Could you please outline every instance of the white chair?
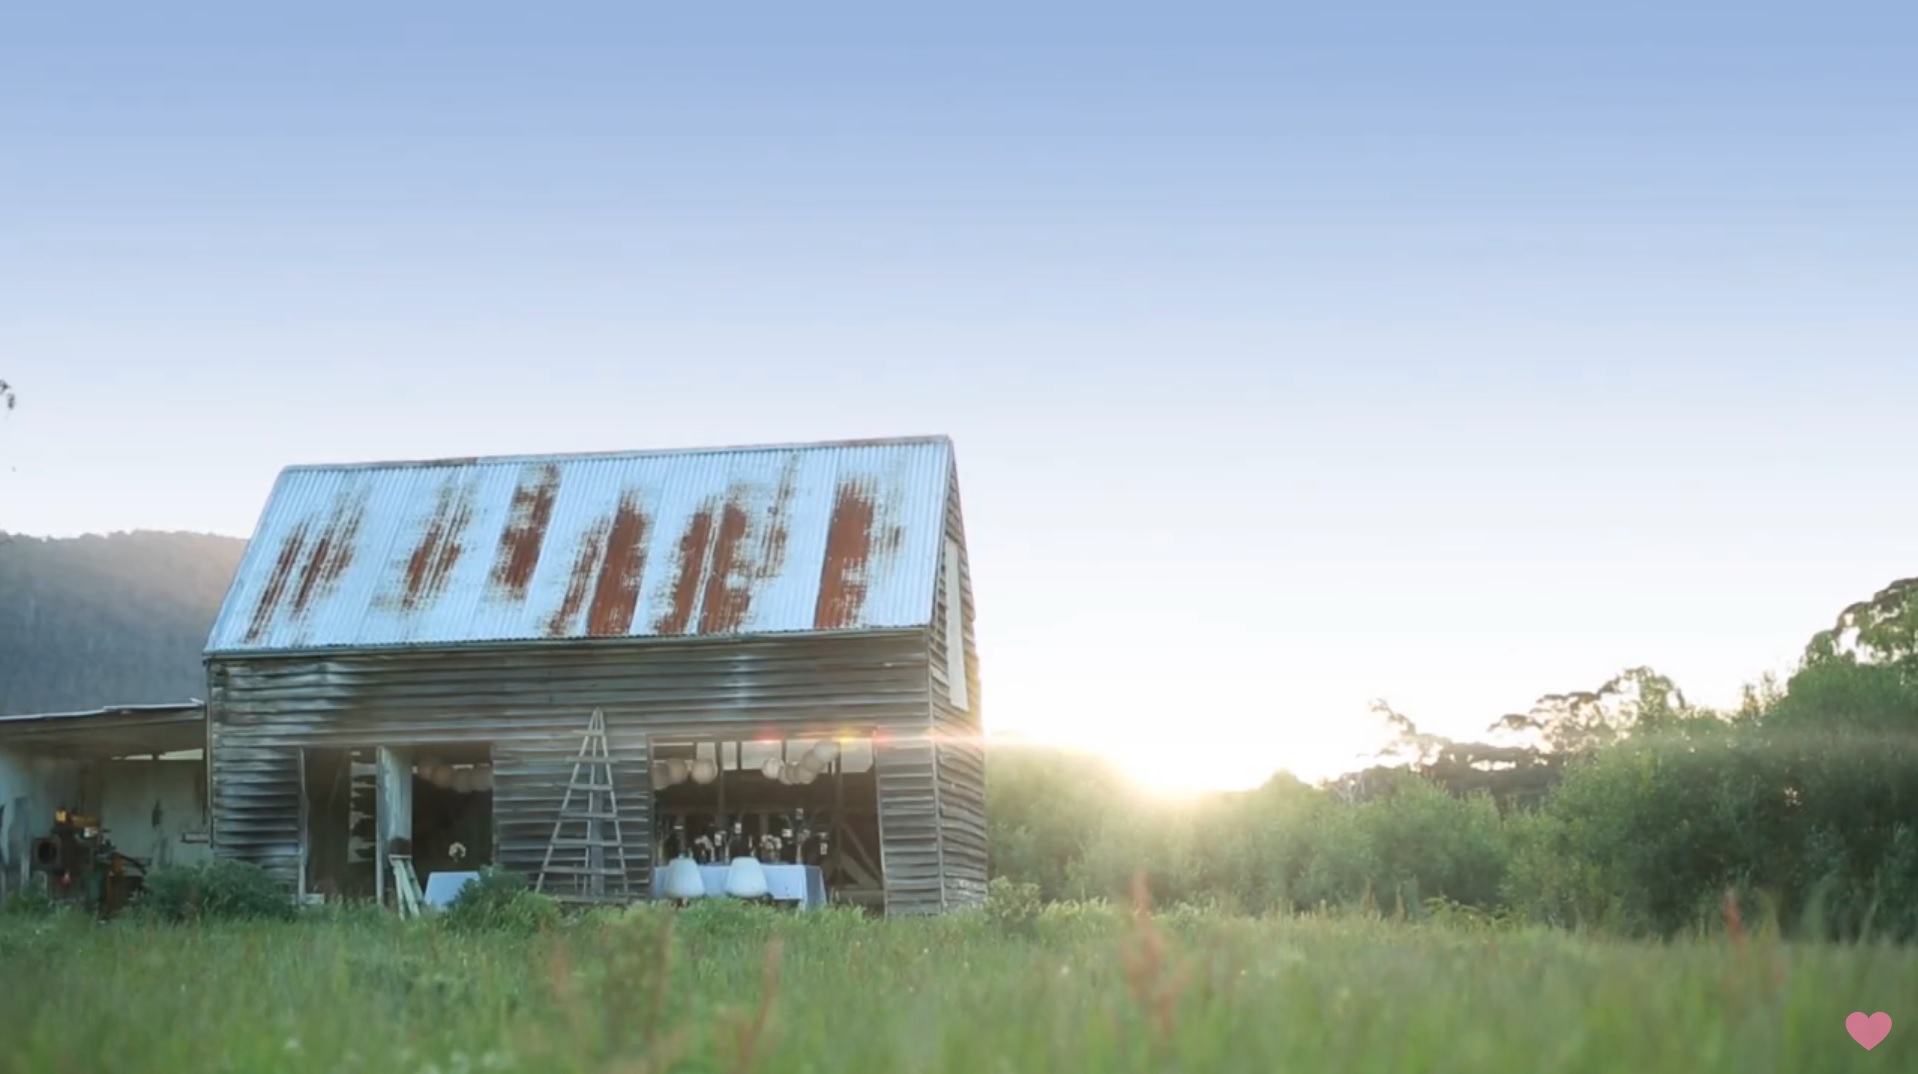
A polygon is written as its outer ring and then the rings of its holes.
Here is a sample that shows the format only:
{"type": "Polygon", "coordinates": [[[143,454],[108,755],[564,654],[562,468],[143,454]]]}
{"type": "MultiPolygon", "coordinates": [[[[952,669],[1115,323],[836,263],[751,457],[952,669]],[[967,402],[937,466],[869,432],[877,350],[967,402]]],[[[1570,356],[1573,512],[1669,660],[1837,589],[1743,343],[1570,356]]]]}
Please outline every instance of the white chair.
{"type": "Polygon", "coordinates": [[[741,856],[733,859],[729,866],[725,890],[727,895],[734,898],[750,900],[767,898],[769,894],[769,887],[763,866],[755,857],[741,856]]]}

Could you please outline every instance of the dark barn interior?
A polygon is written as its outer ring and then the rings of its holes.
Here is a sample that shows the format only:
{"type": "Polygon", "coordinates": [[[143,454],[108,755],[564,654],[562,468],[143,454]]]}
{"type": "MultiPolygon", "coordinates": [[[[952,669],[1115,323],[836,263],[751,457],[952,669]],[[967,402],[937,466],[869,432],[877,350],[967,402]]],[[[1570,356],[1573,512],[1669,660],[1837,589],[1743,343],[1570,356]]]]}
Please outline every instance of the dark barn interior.
{"type": "MultiPolygon", "coordinates": [[[[374,849],[377,841],[377,749],[305,749],[304,755],[306,794],[306,888],[324,897],[371,898],[383,888],[375,873],[374,849]]],[[[493,805],[490,750],[483,746],[454,744],[418,747],[419,761],[413,766],[410,816],[414,865],[421,884],[436,871],[474,871],[494,862],[492,825],[493,805]]]]}
{"type": "Polygon", "coordinates": [[[729,739],[658,736],[653,739],[654,774],[653,817],[654,861],[667,862],[682,848],[699,860],[725,852],[724,841],[736,837],[754,849],[776,840],[781,860],[819,866],[836,900],[875,909],[883,907],[883,871],[877,849],[880,845],[879,809],[872,739],[866,736],[804,739],[729,739]]]}

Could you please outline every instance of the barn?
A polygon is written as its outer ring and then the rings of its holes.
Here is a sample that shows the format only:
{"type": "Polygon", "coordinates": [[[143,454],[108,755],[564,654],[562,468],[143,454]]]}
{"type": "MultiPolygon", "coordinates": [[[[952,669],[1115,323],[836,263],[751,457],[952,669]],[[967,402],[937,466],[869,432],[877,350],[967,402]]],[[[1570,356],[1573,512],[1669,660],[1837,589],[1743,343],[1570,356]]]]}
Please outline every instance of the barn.
{"type": "Polygon", "coordinates": [[[926,914],[981,904],[987,883],[984,770],[972,599],[954,448],[945,436],[800,445],[287,467],[278,478],[208,640],[206,709],[212,853],[260,865],[301,898],[383,896],[394,883],[385,854],[404,851],[420,874],[493,865],[546,883],[567,793],[583,796],[609,773],[593,866],[614,875],[592,898],[647,898],[669,839],[712,819],[752,835],[795,820],[832,837],[819,868],[834,899],[897,915],[926,914]],[[602,776],[578,777],[577,758],[604,749],[602,776]]]}

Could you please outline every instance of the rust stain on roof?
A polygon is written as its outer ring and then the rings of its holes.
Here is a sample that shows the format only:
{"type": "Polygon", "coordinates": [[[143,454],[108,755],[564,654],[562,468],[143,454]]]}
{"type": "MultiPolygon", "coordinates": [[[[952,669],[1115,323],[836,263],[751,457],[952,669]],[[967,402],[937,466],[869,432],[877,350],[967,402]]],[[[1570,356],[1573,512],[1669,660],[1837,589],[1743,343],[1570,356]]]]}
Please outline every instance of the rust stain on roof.
{"type": "Polygon", "coordinates": [[[750,560],[741,555],[741,546],[748,530],[749,520],[747,513],[736,501],[729,499],[721,509],[717,536],[712,549],[712,560],[701,603],[700,632],[706,634],[732,632],[742,624],[751,601],[753,572],[750,560]],[[745,578],[735,578],[735,571],[739,571],[745,578]]]}
{"type": "Polygon", "coordinates": [[[365,506],[363,502],[336,508],[312,549],[306,556],[299,583],[292,600],[292,611],[297,615],[304,614],[314,597],[329,588],[341,578],[353,561],[364,516],[365,506]]]}
{"type": "Polygon", "coordinates": [[[838,487],[828,530],[826,552],[814,614],[814,628],[820,630],[843,629],[855,625],[867,594],[876,510],[871,495],[854,484],[842,482],[838,487]]]}
{"type": "Polygon", "coordinates": [[[691,517],[680,539],[677,552],[677,573],[668,609],[654,623],[656,634],[683,635],[692,620],[699,591],[699,586],[714,528],[713,511],[708,507],[695,512],[691,517]]]}
{"type": "Polygon", "coordinates": [[[788,461],[783,471],[780,484],[769,512],[762,546],[763,556],[758,574],[763,580],[775,577],[785,570],[788,536],[788,520],[800,473],[800,460],[796,455],[788,461]]]}
{"type": "Polygon", "coordinates": [[[581,613],[585,613],[584,634],[588,636],[623,636],[630,632],[644,576],[647,546],[653,522],[645,513],[637,492],[628,489],[611,515],[600,519],[581,536],[561,602],[545,626],[549,637],[572,637],[581,613]]]}
{"type": "Polygon", "coordinates": [[[743,628],[759,585],[779,576],[785,568],[789,531],[789,517],[800,474],[800,461],[796,456],[787,462],[756,542],[748,542],[754,519],[745,505],[750,488],[741,484],[732,487],[721,510],[719,528],[700,611],[700,633],[730,633],[743,628]],[[758,556],[749,554],[755,548],[758,556]]]}
{"type": "Polygon", "coordinates": [[[548,636],[557,638],[569,636],[573,622],[583,607],[597,566],[601,560],[609,527],[603,522],[587,531],[581,538],[562,601],[548,622],[546,628],[548,636]]]}
{"type": "Polygon", "coordinates": [[[492,583],[514,600],[524,600],[539,560],[547,529],[550,523],[560,481],[560,469],[555,463],[526,467],[512,497],[508,524],[501,536],[491,577],[492,583]]]}
{"type": "Polygon", "coordinates": [[[668,635],[732,633],[744,628],[759,584],[777,576],[785,567],[789,534],[788,519],[800,472],[797,460],[787,465],[778,488],[762,517],[754,517],[755,485],[735,482],[724,494],[710,499],[689,517],[676,549],[675,578],[666,609],[653,624],[654,633],[668,635]]]}
{"type": "Polygon", "coordinates": [[[264,636],[276,609],[296,571],[310,525],[302,521],[283,541],[272,571],[253,611],[246,636],[247,642],[254,642],[264,636]]]}
{"type": "Polygon", "coordinates": [[[629,492],[622,497],[606,531],[604,556],[599,568],[592,599],[587,611],[587,634],[591,636],[617,636],[627,634],[631,628],[645,568],[647,541],[652,527],[635,494],[629,492]]]}
{"type": "Polygon", "coordinates": [[[437,596],[465,550],[463,542],[464,534],[472,516],[472,489],[450,481],[440,489],[434,514],[421,539],[408,560],[401,602],[402,609],[411,610],[437,596]]]}

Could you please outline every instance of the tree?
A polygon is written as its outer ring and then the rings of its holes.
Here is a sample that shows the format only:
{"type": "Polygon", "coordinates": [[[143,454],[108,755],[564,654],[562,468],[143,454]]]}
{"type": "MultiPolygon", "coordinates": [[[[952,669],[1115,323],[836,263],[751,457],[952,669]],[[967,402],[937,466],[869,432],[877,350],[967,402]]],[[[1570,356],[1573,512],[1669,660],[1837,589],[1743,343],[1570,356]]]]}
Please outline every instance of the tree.
{"type": "Polygon", "coordinates": [[[1585,754],[1639,731],[1666,730],[1698,714],[1671,680],[1648,667],[1629,668],[1594,690],[1542,696],[1527,713],[1505,715],[1488,728],[1489,732],[1541,744],[1547,752],[1566,755],[1585,754]]]}
{"type": "Polygon", "coordinates": [[[17,398],[9,383],[4,380],[0,380],[0,402],[7,411],[15,409],[17,398]]]}
{"type": "Polygon", "coordinates": [[[1374,758],[1380,763],[1365,771],[1348,774],[1331,786],[1340,797],[1353,801],[1367,800],[1392,793],[1399,784],[1393,772],[1406,772],[1437,784],[1459,797],[1488,793],[1501,809],[1537,804],[1560,776],[1562,757],[1533,743],[1505,745],[1476,741],[1456,741],[1440,735],[1420,731],[1412,720],[1381,701],[1374,701],[1371,712],[1390,729],[1394,737],[1374,758]]]}
{"type": "Polygon", "coordinates": [[[1816,635],[1807,646],[1804,660],[1808,666],[1840,661],[1889,665],[1911,673],[1918,673],[1918,578],[1906,578],[1891,583],[1868,600],[1859,602],[1845,609],[1831,628],[1816,635]]]}

